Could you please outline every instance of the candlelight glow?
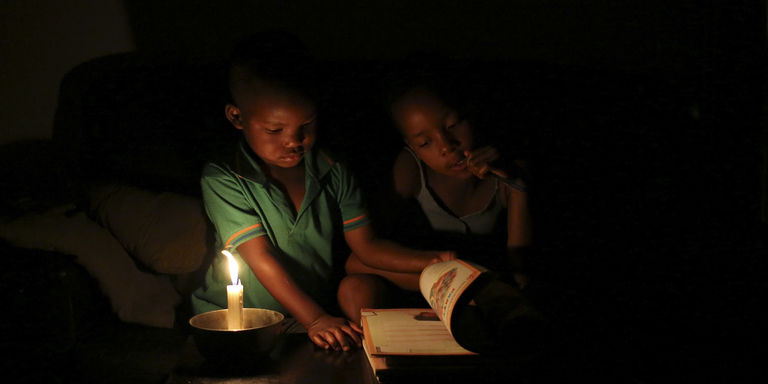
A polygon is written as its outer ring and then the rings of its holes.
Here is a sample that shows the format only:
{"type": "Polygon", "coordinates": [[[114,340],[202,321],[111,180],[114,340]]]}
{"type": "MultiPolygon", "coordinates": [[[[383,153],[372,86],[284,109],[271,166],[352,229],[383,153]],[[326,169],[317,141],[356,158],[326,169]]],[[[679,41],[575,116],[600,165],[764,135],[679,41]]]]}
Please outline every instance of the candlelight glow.
{"type": "Polygon", "coordinates": [[[230,252],[226,250],[221,250],[222,254],[227,257],[231,280],[233,285],[238,285],[239,280],[238,276],[239,272],[239,268],[237,263],[233,256],[230,252]]]}
{"type": "Polygon", "coordinates": [[[222,254],[228,259],[228,263],[232,285],[227,285],[227,312],[226,316],[228,327],[231,330],[243,329],[243,286],[239,284],[239,280],[238,276],[239,268],[234,256],[227,250],[221,250],[222,254]]]}

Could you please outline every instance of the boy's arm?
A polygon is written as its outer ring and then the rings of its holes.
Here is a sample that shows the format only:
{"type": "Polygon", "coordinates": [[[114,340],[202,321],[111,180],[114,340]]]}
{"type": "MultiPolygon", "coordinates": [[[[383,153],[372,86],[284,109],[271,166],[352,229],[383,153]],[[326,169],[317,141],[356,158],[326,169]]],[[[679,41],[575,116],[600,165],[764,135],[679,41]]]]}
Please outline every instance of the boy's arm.
{"type": "MultiPolygon", "coordinates": [[[[344,233],[345,239],[352,252],[357,255],[362,263],[370,267],[392,272],[419,273],[427,266],[436,262],[454,259],[454,252],[420,251],[407,248],[393,242],[378,237],[368,221],[357,221],[357,218],[366,217],[368,214],[359,215],[363,212],[361,191],[353,175],[344,167],[338,167],[341,192],[337,196],[344,220],[344,233]]],[[[411,161],[414,168],[418,166],[415,162],[411,161]]]]}
{"type": "Polygon", "coordinates": [[[373,268],[363,264],[354,252],[352,252],[345,263],[345,270],[347,274],[371,274],[383,277],[402,289],[412,291],[419,291],[419,285],[420,273],[392,272],[380,269],[373,268]]]}
{"type": "Polygon", "coordinates": [[[370,225],[367,225],[345,232],[345,238],[346,242],[362,263],[370,267],[392,272],[420,273],[424,268],[433,263],[455,259],[455,253],[448,251],[422,251],[410,249],[390,241],[377,237],[370,225]]]}
{"type": "Polygon", "coordinates": [[[360,335],[362,331],[358,325],[345,319],[330,316],[304,292],[297,285],[274,256],[274,249],[264,235],[249,240],[241,244],[237,249],[240,255],[249,266],[258,279],[275,299],[279,302],[307,329],[309,338],[317,345],[325,349],[332,348],[336,350],[351,350],[350,340],[360,348],[361,344],[360,335]]]}

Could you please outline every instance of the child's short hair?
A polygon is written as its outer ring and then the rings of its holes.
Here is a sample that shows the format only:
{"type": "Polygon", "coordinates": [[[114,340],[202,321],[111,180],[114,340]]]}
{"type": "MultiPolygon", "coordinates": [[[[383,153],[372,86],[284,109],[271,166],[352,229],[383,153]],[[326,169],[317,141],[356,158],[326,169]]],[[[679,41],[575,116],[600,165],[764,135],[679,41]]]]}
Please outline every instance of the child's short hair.
{"type": "Polygon", "coordinates": [[[258,79],[279,87],[295,91],[311,99],[315,99],[315,81],[316,69],[312,58],[303,42],[296,36],[286,32],[274,30],[267,30],[256,34],[247,36],[236,42],[229,59],[229,103],[234,101],[234,89],[241,82],[253,79],[258,79]]]}
{"type": "Polygon", "coordinates": [[[454,109],[463,116],[470,115],[473,108],[467,94],[466,86],[457,75],[462,72],[457,64],[447,57],[419,54],[410,56],[394,67],[383,79],[382,103],[385,110],[390,111],[393,104],[399,100],[407,93],[416,89],[422,89],[434,94],[448,106],[454,109]]]}
{"type": "MultiPolygon", "coordinates": [[[[461,119],[470,121],[473,127],[489,126],[487,109],[484,105],[487,96],[479,92],[478,85],[473,83],[473,79],[478,77],[475,69],[467,63],[438,55],[420,54],[411,56],[394,66],[387,75],[383,77],[381,102],[393,125],[400,127],[392,114],[392,106],[406,94],[413,90],[420,89],[430,92],[440,99],[445,105],[457,112],[461,119]]],[[[488,129],[474,129],[473,134],[476,145],[489,145],[495,141],[488,129]]]]}

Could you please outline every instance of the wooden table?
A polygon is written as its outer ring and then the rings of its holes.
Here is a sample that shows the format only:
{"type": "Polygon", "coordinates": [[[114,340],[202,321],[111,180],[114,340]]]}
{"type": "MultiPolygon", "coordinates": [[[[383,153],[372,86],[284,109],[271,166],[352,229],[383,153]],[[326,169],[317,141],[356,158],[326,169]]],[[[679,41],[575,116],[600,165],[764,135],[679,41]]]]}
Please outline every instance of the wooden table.
{"type": "Polygon", "coordinates": [[[179,360],[165,384],[243,384],[247,383],[326,384],[393,384],[442,382],[509,383],[511,378],[520,383],[528,382],[521,377],[507,375],[516,371],[511,362],[488,360],[471,370],[439,369],[409,369],[401,371],[389,372],[380,382],[374,374],[363,349],[358,349],[348,352],[326,351],[315,346],[309,339],[304,329],[293,322],[286,330],[269,356],[257,361],[219,362],[205,359],[196,348],[192,335],[186,341],[179,360]]]}
{"type": "Polygon", "coordinates": [[[362,349],[345,352],[326,351],[315,346],[309,339],[305,331],[299,326],[293,327],[289,326],[269,356],[257,361],[221,362],[206,360],[195,347],[194,337],[190,336],[184,346],[180,360],[166,382],[167,384],[220,383],[264,383],[369,384],[378,384],[362,349]]]}

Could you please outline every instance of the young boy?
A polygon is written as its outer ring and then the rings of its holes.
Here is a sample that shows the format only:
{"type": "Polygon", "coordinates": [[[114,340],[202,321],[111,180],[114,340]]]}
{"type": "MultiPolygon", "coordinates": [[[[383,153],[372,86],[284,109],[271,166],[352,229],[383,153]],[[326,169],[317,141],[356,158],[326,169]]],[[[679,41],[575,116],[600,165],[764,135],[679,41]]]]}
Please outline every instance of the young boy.
{"type": "MultiPolygon", "coordinates": [[[[361,345],[360,308],[379,304],[382,292],[378,282],[365,276],[346,276],[336,288],[334,278],[342,270],[345,257],[342,241],[365,263],[389,270],[417,273],[429,264],[454,258],[451,252],[415,251],[378,238],[371,229],[360,191],[354,178],[345,167],[313,148],[317,132],[317,111],[301,78],[310,68],[296,68],[308,58],[274,45],[269,49],[251,42],[236,47],[230,70],[230,91],[232,99],[225,107],[226,118],[244,134],[231,160],[204,166],[201,183],[206,210],[217,231],[217,247],[233,250],[240,266],[240,278],[244,287],[244,306],[267,308],[290,314],[305,327],[312,342],[321,348],[347,351],[361,345]],[[348,319],[336,316],[332,309],[338,304],[348,319]],[[266,59],[258,59],[248,55],[253,51],[266,59]]],[[[205,285],[192,294],[193,311],[199,313],[226,307],[226,285],[230,283],[225,260],[220,255],[207,271],[205,285]]]]}

